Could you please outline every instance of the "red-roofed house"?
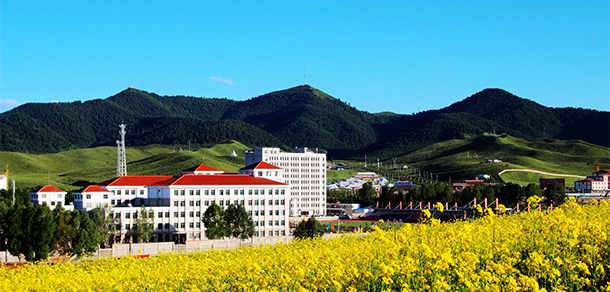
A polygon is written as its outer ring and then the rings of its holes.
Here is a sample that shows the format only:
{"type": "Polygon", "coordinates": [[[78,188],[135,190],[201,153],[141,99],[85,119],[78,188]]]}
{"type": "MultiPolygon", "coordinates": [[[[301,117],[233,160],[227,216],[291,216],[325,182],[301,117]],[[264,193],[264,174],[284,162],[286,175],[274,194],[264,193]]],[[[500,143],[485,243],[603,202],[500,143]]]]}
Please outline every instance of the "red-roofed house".
{"type": "Polygon", "coordinates": [[[263,161],[260,161],[253,164],[251,164],[239,170],[239,173],[249,175],[253,177],[260,177],[269,179],[284,183],[284,170],[281,168],[263,161]]]}
{"type": "MultiPolygon", "coordinates": [[[[288,211],[290,195],[290,186],[280,181],[243,174],[225,174],[215,169],[200,165],[185,171],[179,176],[123,176],[91,186],[79,193],[79,208],[86,209],[88,200],[93,208],[98,205],[102,206],[107,202],[112,208],[113,218],[116,222],[115,242],[121,242],[131,237],[138,211],[142,205],[154,213],[154,232],[153,241],[166,241],[183,242],[187,240],[199,240],[205,237],[205,228],[202,223],[202,217],[207,207],[214,203],[224,208],[232,204],[242,204],[254,220],[255,228],[255,236],[287,236],[289,230],[288,211]]],[[[260,165],[260,170],[278,172],[277,176],[282,177],[283,169],[270,165],[260,165]]]]}
{"type": "Polygon", "coordinates": [[[575,190],[582,193],[603,192],[610,192],[610,170],[602,170],[600,171],[596,171],[592,173],[592,176],[587,176],[587,178],[583,180],[575,181],[575,190]]]}
{"type": "MultiPolygon", "coordinates": [[[[42,186],[42,188],[35,192],[30,192],[32,204],[46,205],[53,210],[58,205],[64,205],[66,192],[54,186],[48,185],[42,186]]],[[[67,205],[62,207],[67,210],[73,210],[75,206],[71,205],[67,205]]]]}
{"type": "Polygon", "coordinates": [[[112,194],[112,192],[103,187],[96,185],[90,185],[84,189],[74,193],[74,207],[78,210],[92,211],[95,208],[103,208],[111,205],[110,197],[112,194]]]}
{"type": "Polygon", "coordinates": [[[221,174],[224,172],[219,170],[203,164],[201,164],[201,165],[187,169],[183,171],[182,170],[182,174],[197,174],[212,175],[216,175],[221,174]]]}

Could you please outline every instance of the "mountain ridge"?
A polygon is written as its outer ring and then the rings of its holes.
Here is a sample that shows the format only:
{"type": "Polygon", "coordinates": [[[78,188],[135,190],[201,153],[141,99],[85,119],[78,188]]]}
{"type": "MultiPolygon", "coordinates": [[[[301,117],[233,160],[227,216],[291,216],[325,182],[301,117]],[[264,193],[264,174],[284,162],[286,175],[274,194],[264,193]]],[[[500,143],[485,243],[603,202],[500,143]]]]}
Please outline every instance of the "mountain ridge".
{"type": "Polygon", "coordinates": [[[163,96],[130,87],[108,98],[81,102],[41,104],[28,103],[0,115],[0,150],[36,153],[51,153],[69,149],[114,145],[118,130],[114,125],[124,122],[128,125],[127,146],[141,146],[145,143],[184,145],[191,142],[195,147],[217,143],[227,140],[237,140],[251,147],[260,146],[279,147],[285,150],[303,146],[328,150],[329,156],[361,158],[366,154],[387,158],[405,154],[443,140],[462,138],[487,132],[506,133],[512,136],[528,139],[538,138],[577,139],[606,147],[610,146],[609,122],[601,123],[595,121],[610,121],[610,112],[570,108],[549,108],[501,89],[485,89],[444,108],[407,115],[386,112],[373,114],[360,110],[309,85],[303,85],[265,94],[243,101],[226,99],[183,96],[163,96]]]}

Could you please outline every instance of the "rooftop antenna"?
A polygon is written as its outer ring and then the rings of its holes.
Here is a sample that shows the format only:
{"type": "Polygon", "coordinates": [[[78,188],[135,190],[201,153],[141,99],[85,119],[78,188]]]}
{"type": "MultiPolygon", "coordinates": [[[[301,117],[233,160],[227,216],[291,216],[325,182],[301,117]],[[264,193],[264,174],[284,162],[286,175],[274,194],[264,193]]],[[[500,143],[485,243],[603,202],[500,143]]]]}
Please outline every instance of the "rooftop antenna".
{"type": "Polygon", "coordinates": [[[304,68],[304,73],[303,84],[306,85],[306,72],[304,68]]]}
{"type": "Polygon", "coordinates": [[[119,125],[120,129],[119,133],[121,140],[117,140],[117,171],[116,176],[119,177],[123,176],[127,176],[126,164],[125,141],[125,135],[126,133],[125,128],[125,124],[121,124],[119,125]]]}

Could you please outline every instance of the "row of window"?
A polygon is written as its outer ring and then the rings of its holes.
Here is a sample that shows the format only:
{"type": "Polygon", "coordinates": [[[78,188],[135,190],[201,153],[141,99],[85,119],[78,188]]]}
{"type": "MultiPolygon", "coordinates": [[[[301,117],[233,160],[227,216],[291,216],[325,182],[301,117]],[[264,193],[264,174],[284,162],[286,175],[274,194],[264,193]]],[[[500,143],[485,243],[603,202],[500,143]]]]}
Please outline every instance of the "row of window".
{"type": "MultiPolygon", "coordinates": [[[[267,225],[271,227],[274,226],[285,226],[285,220],[269,220],[267,225]]],[[[170,230],[170,223],[157,223],[157,230],[170,230]]],[[[197,228],[197,229],[201,228],[201,222],[189,222],[189,229],[197,228]]],[[[184,229],[187,227],[185,222],[180,223],[173,223],[174,229],[184,229]]],[[[129,225],[131,224],[125,224],[125,230],[137,230],[137,224],[129,225]]],[[[258,226],[265,227],[265,221],[254,221],[254,225],[258,227],[258,226]]],[[[116,230],[121,230],[121,224],[116,224],[116,230]]]]}
{"type": "MultiPolygon", "coordinates": [[[[286,190],[282,189],[270,189],[266,191],[268,195],[284,195],[286,190]]],[[[260,189],[260,193],[258,189],[253,190],[249,188],[248,195],[265,195],[265,189],[260,189]]],[[[189,195],[191,196],[195,195],[199,196],[202,194],[201,190],[188,190],[189,195]]],[[[185,196],[186,194],[186,190],[174,190],[174,196],[180,196],[178,195],[185,196]]],[[[233,189],[233,195],[245,195],[245,190],[241,189],[242,190],[233,189]]],[[[216,195],[216,190],[203,190],[203,195],[216,195]]],[[[230,190],[218,190],[218,195],[229,195],[231,194],[230,190]]]]}
{"type": "MultiPolygon", "coordinates": [[[[38,199],[39,197],[39,195],[37,194],[32,194],[31,197],[31,199],[38,199]]],[[[46,194],[40,194],[40,198],[42,199],[46,199],[46,194]]],[[[63,197],[63,194],[57,194],[57,198],[60,199],[64,198],[63,197]]],[[[49,195],[49,198],[52,198],[52,195],[49,195]]]]}
{"type": "MultiPolygon", "coordinates": [[[[231,202],[228,200],[220,200],[217,202],[214,200],[209,201],[204,199],[204,206],[208,206],[213,203],[216,203],[220,206],[229,206],[231,202]]],[[[256,205],[255,206],[261,205],[265,205],[265,200],[248,200],[248,206],[256,205]]],[[[281,205],[285,205],[285,199],[279,200],[273,200],[268,200],[268,205],[281,205]]],[[[186,206],[186,201],[174,201],[173,204],[174,208],[179,206],[182,207],[186,206]]],[[[191,207],[195,206],[200,206],[201,201],[188,201],[188,205],[191,207]]],[[[244,205],[244,200],[234,200],[232,204],[239,205],[244,205]]]]}
{"type": "MultiPolygon", "coordinates": [[[[253,211],[247,211],[250,216],[265,216],[266,213],[265,210],[255,210],[253,211]]],[[[285,210],[268,210],[268,215],[272,217],[275,213],[276,216],[282,215],[285,215],[285,210]]],[[[170,218],[170,211],[164,212],[157,212],[157,218],[170,218]]],[[[201,211],[189,211],[189,217],[192,218],[197,217],[197,218],[201,217],[201,211]]],[[[186,218],[186,212],[173,212],[174,218],[186,218]]],[[[124,213],[125,219],[137,218],[138,212],[132,213],[124,213]]],[[[114,214],[114,216],[112,213],[108,215],[110,219],[121,219],[120,213],[114,214]]],[[[152,210],[149,216],[152,217],[152,210]]]]}
{"type": "MultiPolygon", "coordinates": [[[[136,190],[134,189],[130,189],[132,190],[116,190],[116,193],[115,190],[111,190],[112,194],[115,195],[119,195],[123,194],[128,195],[134,195],[136,194],[136,190]]],[[[140,195],[144,195],[144,190],[140,189],[139,192],[140,195]]]]}

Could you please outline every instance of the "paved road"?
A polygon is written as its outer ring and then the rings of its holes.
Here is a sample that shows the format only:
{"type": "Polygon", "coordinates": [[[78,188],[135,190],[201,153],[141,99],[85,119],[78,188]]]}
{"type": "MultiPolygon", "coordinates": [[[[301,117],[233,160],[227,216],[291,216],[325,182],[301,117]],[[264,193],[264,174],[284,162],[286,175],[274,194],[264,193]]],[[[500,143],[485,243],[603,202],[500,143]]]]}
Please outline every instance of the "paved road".
{"type": "Polygon", "coordinates": [[[507,169],[498,173],[498,175],[500,175],[506,172],[531,172],[538,173],[546,175],[558,176],[571,177],[579,178],[583,179],[587,177],[585,176],[574,175],[566,174],[559,174],[551,173],[540,171],[529,169],[507,169]]]}

